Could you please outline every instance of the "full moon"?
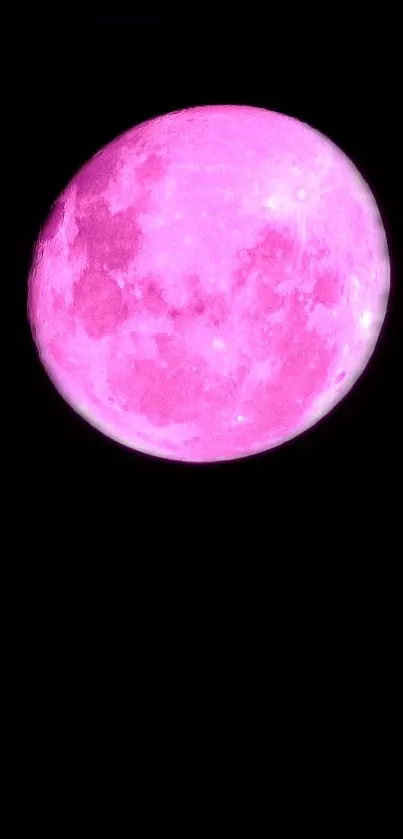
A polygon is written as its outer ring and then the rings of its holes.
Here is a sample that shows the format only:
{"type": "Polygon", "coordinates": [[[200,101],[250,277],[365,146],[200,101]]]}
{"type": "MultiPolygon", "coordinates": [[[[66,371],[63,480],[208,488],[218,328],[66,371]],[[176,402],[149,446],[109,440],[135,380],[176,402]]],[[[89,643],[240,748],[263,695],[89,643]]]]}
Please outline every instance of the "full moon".
{"type": "Polygon", "coordinates": [[[134,450],[166,459],[203,463],[236,459],[274,448],[312,427],[349,392],[373,355],[385,316],[390,286],[390,266],[386,237],[375,198],[355,166],[335,144],[311,126],[289,116],[254,107],[227,105],[196,107],[165,114],[134,127],[104,147],[77,172],[55,202],[35,244],[28,282],[28,317],[39,357],[50,379],[67,403],[101,433],[134,450]]]}

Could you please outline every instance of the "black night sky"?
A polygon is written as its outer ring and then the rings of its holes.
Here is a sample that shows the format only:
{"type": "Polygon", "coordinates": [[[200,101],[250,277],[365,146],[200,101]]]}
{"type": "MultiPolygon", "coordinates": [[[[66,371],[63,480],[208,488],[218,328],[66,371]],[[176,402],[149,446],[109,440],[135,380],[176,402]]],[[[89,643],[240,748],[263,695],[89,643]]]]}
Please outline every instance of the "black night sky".
{"type": "Polygon", "coordinates": [[[397,23],[386,3],[376,12],[354,13],[353,4],[286,3],[246,3],[247,10],[217,1],[199,11],[168,2],[169,14],[157,7],[141,17],[126,11],[104,12],[98,3],[95,17],[88,4],[65,3],[60,10],[35,4],[29,13],[15,4],[2,20],[0,36],[2,145],[1,208],[4,354],[3,414],[7,427],[3,435],[7,481],[30,495],[39,492],[44,504],[48,496],[84,498],[146,498],[185,504],[296,496],[361,497],[365,492],[391,499],[398,491],[401,450],[398,407],[402,349],[401,324],[402,141],[399,108],[397,23]],[[166,112],[202,104],[249,104],[287,113],[313,125],[329,137],[352,159],[374,192],[385,225],[392,262],[392,294],[378,347],[354,391],[311,431],[275,450],[239,461],[204,466],[175,463],[133,452],[101,435],[70,409],[49,381],[38,360],[26,317],[26,286],[33,245],[53,201],[83,163],[102,146],[137,123],[166,112]]]}

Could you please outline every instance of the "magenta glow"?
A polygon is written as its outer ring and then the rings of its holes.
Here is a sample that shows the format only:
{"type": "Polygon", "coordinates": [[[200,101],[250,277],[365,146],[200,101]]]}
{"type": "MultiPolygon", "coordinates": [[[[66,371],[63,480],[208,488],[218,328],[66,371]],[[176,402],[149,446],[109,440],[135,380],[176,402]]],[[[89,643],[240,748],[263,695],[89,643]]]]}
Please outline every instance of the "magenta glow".
{"type": "Polygon", "coordinates": [[[55,204],[36,244],[29,280],[28,315],[39,356],[53,384],[73,408],[102,433],[131,448],[165,458],[193,462],[229,460],[274,448],[313,426],[349,392],[374,351],[385,316],[390,284],[390,266],[385,233],[374,197],[355,167],[333,143],[309,126],[290,117],[258,108],[239,106],[211,106],[170,113],[133,128],[99,151],[73,178],[55,204]]]}

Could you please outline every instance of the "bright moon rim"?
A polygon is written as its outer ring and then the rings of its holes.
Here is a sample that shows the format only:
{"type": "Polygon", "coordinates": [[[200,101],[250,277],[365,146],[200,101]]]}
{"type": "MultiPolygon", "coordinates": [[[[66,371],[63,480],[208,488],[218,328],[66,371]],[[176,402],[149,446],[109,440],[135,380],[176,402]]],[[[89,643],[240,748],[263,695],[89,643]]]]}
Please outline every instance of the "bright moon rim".
{"type": "Polygon", "coordinates": [[[173,112],[135,127],[99,151],[72,179],[54,205],[36,244],[29,279],[28,314],[38,353],[51,381],[69,404],[102,433],[131,448],[165,458],[195,462],[230,460],[270,449],[310,428],[346,395],[370,360],[384,320],[390,285],[390,266],[385,233],[374,197],[354,166],[333,143],[309,126],[293,118],[259,108],[239,106],[211,106],[173,112]]]}

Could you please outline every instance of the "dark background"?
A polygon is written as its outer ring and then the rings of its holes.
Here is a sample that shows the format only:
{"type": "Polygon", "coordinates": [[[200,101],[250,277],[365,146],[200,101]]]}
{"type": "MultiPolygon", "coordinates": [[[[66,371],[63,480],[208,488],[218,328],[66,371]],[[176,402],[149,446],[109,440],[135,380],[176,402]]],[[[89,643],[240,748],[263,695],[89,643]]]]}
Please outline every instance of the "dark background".
{"type": "Polygon", "coordinates": [[[76,503],[99,498],[157,498],[178,503],[266,499],[277,496],[348,498],[358,504],[367,492],[389,501],[399,495],[400,439],[398,370],[401,354],[401,195],[403,184],[401,150],[398,21],[391,2],[367,10],[365,3],[223,3],[202,4],[150,3],[147,12],[138,13],[113,2],[114,11],[83,3],[22,6],[15,2],[4,14],[0,23],[1,137],[1,186],[2,280],[6,295],[1,322],[5,341],[3,462],[7,484],[27,499],[39,494],[41,507],[52,497],[74,498],[76,503]],[[392,261],[392,294],[379,346],[354,391],[311,431],[273,451],[236,462],[204,466],[173,463],[133,452],[101,435],[73,412],[50,383],[37,357],[26,318],[26,286],[33,244],[54,200],[80,166],[103,145],[137,123],[166,112],[190,106],[218,103],[255,105],[284,112],[309,123],[331,138],[356,164],[374,192],[386,227],[392,261]]]}
{"type": "MultiPolygon", "coordinates": [[[[157,789],[164,818],[198,813],[215,798],[202,782],[199,796],[185,783],[187,806],[178,807],[169,781],[187,782],[178,765],[208,767],[210,780],[219,758],[221,799],[226,751],[244,781],[241,763],[261,767],[260,754],[268,739],[282,819],[326,820],[384,829],[398,802],[397,775],[392,769],[400,721],[397,665],[401,591],[383,532],[378,551],[352,550],[346,523],[354,519],[362,537],[377,530],[365,503],[368,494],[385,503],[391,517],[399,501],[400,428],[398,363],[401,355],[401,289],[402,161],[400,58],[401,28],[385,3],[361,14],[353,4],[265,3],[265,14],[250,0],[244,8],[225,12],[222,0],[185,13],[176,0],[167,0],[172,18],[163,20],[151,2],[148,18],[136,23],[127,13],[103,14],[95,25],[84,1],[45,5],[39,0],[27,11],[17,1],[0,12],[0,177],[3,371],[3,430],[1,451],[3,658],[8,803],[13,819],[51,825],[58,818],[76,827],[78,802],[80,823],[100,812],[103,827],[113,806],[113,828],[129,785],[138,820],[145,800],[147,819],[155,818],[157,789]],[[130,452],[97,433],[65,404],[47,378],[37,358],[26,319],[26,285],[33,244],[52,203],[80,165],[109,140],[141,120],[190,104],[242,103],[278,109],[314,124],[346,151],[367,178],[382,211],[393,262],[393,295],[379,348],[353,393],[312,431],[274,451],[242,461],[206,467],[175,464],[130,452]],[[142,549],[137,505],[115,504],[131,532],[123,552],[113,526],[114,544],[105,555],[92,544],[107,531],[103,516],[115,498],[193,503],[199,517],[199,502],[252,499],[253,524],[263,521],[264,549],[243,551],[238,567],[233,550],[218,551],[209,516],[200,517],[183,566],[178,561],[184,519],[159,515],[147,533],[147,552],[142,549]],[[277,547],[272,506],[266,502],[277,495],[308,504],[304,533],[289,517],[277,547]],[[5,545],[4,525],[8,516],[28,547],[19,554],[13,538],[5,545]],[[74,513],[87,512],[92,545],[85,551],[74,513]],[[323,540],[318,509],[322,499],[332,522],[323,540]],[[306,549],[291,555],[288,542],[291,529],[306,549]],[[197,541],[206,532],[209,547],[197,563],[197,541]],[[153,531],[160,531],[167,548],[156,551],[153,531]],[[344,552],[334,550],[334,535],[342,536],[344,552]],[[321,560],[315,568],[313,544],[319,544],[321,560]],[[119,807],[112,791],[119,784],[119,807]]],[[[243,519],[230,513],[228,527],[238,539],[243,519]]],[[[263,780],[271,782],[270,761],[265,760],[263,780]]],[[[263,786],[251,769],[256,790],[263,786]]],[[[219,520],[228,521],[221,506],[219,520]]]]}

